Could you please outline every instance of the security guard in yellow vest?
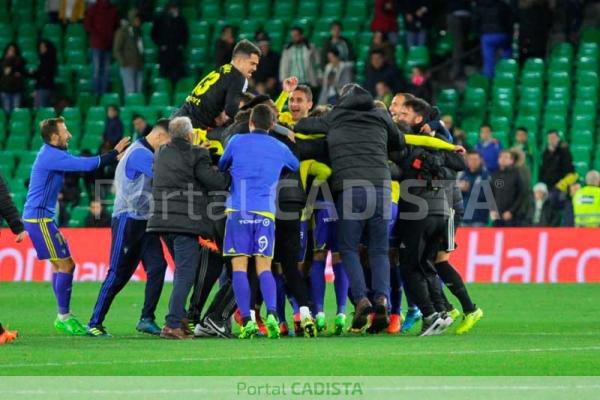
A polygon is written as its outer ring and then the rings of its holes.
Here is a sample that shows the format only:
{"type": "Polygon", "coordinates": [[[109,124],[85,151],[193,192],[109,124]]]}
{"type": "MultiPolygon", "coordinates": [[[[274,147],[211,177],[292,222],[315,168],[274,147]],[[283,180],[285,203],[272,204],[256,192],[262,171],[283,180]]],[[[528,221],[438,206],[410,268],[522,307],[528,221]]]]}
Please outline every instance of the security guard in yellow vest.
{"type": "Polygon", "coordinates": [[[586,186],[577,191],[573,199],[573,206],[575,217],[575,225],[578,227],[600,227],[600,172],[593,170],[587,173],[586,178],[586,186]]]}

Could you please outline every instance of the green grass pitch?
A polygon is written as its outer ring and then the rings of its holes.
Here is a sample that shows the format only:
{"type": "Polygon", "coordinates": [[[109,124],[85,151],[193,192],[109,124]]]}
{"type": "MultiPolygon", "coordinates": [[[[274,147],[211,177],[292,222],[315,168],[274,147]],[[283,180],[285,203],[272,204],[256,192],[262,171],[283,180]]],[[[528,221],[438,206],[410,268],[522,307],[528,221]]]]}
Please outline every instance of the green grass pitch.
{"type": "MultiPolygon", "coordinates": [[[[414,335],[395,335],[324,337],[314,339],[296,338],[240,340],[204,339],[183,342],[163,340],[134,332],[143,297],[143,283],[130,283],[117,298],[105,324],[114,337],[109,339],[62,336],[54,331],[55,306],[49,283],[0,283],[0,322],[20,331],[21,337],[15,343],[0,348],[1,375],[324,375],[594,375],[600,371],[600,285],[504,285],[480,284],[468,285],[472,296],[485,312],[485,316],[471,333],[464,336],[453,335],[451,331],[439,337],[419,338],[414,335]]],[[[83,324],[87,322],[99,289],[99,283],[75,283],[72,303],[74,312],[83,324]]],[[[158,320],[161,325],[172,285],[166,284],[158,311],[158,320]]],[[[334,318],[335,303],[332,286],[328,285],[327,305],[330,319],[334,318]]]]}

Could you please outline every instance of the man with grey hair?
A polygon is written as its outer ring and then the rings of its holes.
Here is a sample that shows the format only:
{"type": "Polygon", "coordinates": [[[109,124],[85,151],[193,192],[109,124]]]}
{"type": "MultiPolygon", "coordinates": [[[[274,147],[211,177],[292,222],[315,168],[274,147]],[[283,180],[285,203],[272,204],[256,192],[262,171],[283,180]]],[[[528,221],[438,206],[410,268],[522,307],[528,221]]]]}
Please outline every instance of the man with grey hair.
{"type": "Polygon", "coordinates": [[[586,186],[578,190],[573,197],[573,207],[575,218],[575,226],[580,227],[600,227],[600,172],[591,169],[586,175],[585,180],[586,186]]]}
{"type": "Polygon", "coordinates": [[[200,259],[198,237],[213,238],[213,224],[207,213],[209,191],[225,191],[229,186],[230,178],[227,173],[218,171],[211,166],[211,160],[207,149],[192,145],[193,129],[190,117],[176,117],[169,122],[171,142],[161,147],[155,154],[153,183],[152,190],[154,203],[146,231],[160,234],[175,262],[175,273],[173,281],[173,289],[169,303],[169,310],[166,316],[166,323],[161,332],[161,337],[169,339],[191,339],[193,335],[184,319],[186,302],[195,279],[200,259]]]}

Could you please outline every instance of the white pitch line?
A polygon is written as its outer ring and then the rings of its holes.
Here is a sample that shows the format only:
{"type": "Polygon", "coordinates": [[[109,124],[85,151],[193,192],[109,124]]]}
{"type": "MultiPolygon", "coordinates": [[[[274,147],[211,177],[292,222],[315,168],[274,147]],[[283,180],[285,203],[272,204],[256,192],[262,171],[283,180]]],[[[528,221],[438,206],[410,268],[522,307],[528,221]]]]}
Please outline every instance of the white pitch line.
{"type": "MultiPolygon", "coordinates": [[[[115,365],[122,364],[126,365],[147,364],[180,363],[183,362],[198,362],[223,361],[223,357],[185,357],[185,358],[125,360],[57,362],[6,364],[11,368],[30,368],[41,367],[64,366],[99,365],[115,365]]],[[[386,353],[386,356],[432,356],[455,355],[470,355],[493,354],[508,353],[512,354],[519,353],[569,352],[574,351],[600,351],[600,346],[589,346],[587,347],[553,348],[504,349],[448,351],[420,351],[408,352],[386,353]]],[[[261,360],[268,359],[299,359],[312,358],[312,355],[295,354],[291,355],[281,355],[231,356],[227,356],[227,360],[232,361],[261,360]]],[[[354,353],[350,354],[338,354],[337,357],[367,357],[373,355],[370,353],[354,353]]]]}

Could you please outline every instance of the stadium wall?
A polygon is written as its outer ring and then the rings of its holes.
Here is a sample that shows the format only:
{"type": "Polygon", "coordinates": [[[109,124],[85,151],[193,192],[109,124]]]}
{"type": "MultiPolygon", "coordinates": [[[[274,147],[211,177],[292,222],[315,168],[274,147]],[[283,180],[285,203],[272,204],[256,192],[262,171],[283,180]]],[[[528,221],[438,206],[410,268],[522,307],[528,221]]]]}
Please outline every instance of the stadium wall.
{"type": "MultiPolygon", "coordinates": [[[[552,228],[509,228],[505,229],[485,228],[471,229],[462,227],[458,232],[458,248],[451,257],[452,264],[458,268],[467,282],[517,283],[600,283],[600,229],[552,228]]],[[[76,281],[101,281],[107,273],[111,235],[109,228],[65,228],[61,230],[69,244],[72,254],[78,265],[75,275],[76,281]]],[[[14,236],[6,229],[0,229],[0,281],[16,282],[27,281],[50,281],[51,271],[49,262],[37,260],[35,251],[28,239],[20,244],[14,243],[14,236]]],[[[167,280],[172,280],[173,263],[165,249],[169,265],[167,280]]],[[[133,280],[146,280],[141,266],[136,272],[133,280]]]]}

